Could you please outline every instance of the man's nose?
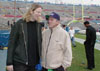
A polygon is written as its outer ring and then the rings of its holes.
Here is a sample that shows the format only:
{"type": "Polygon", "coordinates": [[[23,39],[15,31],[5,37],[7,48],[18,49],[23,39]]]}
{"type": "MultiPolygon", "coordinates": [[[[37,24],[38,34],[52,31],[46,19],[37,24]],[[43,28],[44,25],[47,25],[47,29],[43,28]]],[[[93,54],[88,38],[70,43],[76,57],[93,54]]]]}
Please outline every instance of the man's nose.
{"type": "Polygon", "coordinates": [[[41,13],[37,14],[40,16],[41,16],[41,13]]]}

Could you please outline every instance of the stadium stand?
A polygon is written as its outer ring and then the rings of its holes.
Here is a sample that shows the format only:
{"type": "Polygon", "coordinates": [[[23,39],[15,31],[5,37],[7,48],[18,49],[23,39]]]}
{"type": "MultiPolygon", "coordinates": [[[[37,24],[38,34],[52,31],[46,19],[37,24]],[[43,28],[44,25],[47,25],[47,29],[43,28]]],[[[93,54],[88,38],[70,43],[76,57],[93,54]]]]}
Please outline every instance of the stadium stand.
{"type": "MultiPolygon", "coordinates": [[[[12,2],[0,1],[0,26],[8,27],[7,26],[7,22],[8,20],[12,22],[12,21],[16,15],[16,20],[22,17],[22,16],[27,10],[32,3],[18,2],[16,4],[16,8],[14,8],[14,2],[12,2]],[[16,10],[15,14],[14,11],[14,10],[16,10]]],[[[66,5],[60,4],[62,5],[58,4],[60,5],[56,4],[41,3],[40,3],[43,7],[45,13],[43,15],[49,14],[54,11],[58,13],[59,15],[60,13],[61,19],[61,23],[67,25],[68,23],[69,22],[73,20],[73,5],[66,5]]],[[[89,20],[93,26],[97,29],[99,28],[98,24],[96,23],[100,23],[99,19],[100,20],[98,16],[99,16],[100,12],[100,7],[98,6],[90,6],[92,7],[88,6],[84,6],[84,16],[85,20],[89,20]]],[[[80,5],[76,5],[75,8],[75,17],[77,20],[81,20],[82,18],[82,7],[80,5]]],[[[85,29],[82,24],[81,22],[77,23],[74,23],[68,26],[75,26],[81,29],[85,29]]]]}

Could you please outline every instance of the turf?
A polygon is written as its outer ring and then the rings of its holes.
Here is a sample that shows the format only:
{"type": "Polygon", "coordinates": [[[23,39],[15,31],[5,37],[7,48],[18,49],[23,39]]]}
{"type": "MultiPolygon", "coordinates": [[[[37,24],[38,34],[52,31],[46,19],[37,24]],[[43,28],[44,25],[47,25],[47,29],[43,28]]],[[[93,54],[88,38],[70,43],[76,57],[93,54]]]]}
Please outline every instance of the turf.
{"type": "Polygon", "coordinates": [[[68,68],[68,71],[100,71],[100,51],[95,49],[95,67],[96,65],[95,69],[91,70],[87,70],[86,68],[87,66],[87,62],[85,52],[84,45],[76,42],[77,47],[76,45],[76,47],[72,47],[73,54],[73,58],[71,67],[68,68]]]}
{"type": "Polygon", "coordinates": [[[86,35],[80,34],[75,34],[76,39],[77,38],[80,38],[85,40],[86,39],[86,35]]]}

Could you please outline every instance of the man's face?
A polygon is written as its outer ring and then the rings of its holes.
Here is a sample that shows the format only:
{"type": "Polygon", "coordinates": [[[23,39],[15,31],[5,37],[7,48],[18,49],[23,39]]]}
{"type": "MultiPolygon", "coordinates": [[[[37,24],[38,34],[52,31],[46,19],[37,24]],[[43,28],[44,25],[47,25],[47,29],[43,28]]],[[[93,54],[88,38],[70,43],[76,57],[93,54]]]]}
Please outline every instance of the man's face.
{"type": "Polygon", "coordinates": [[[34,20],[38,20],[41,16],[42,10],[42,8],[37,8],[36,10],[32,11],[31,10],[31,15],[34,20]]]}
{"type": "Polygon", "coordinates": [[[85,27],[87,27],[87,24],[84,24],[85,27]]]}
{"type": "Polygon", "coordinates": [[[73,30],[73,27],[69,28],[72,30],[73,30]]]}
{"type": "Polygon", "coordinates": [[[48,20],[49,26],[49,28],[53,28],[57,26],[59,23],[60,22],[56,19],[52,17],[49,17],[49,22],[48,20]]]}

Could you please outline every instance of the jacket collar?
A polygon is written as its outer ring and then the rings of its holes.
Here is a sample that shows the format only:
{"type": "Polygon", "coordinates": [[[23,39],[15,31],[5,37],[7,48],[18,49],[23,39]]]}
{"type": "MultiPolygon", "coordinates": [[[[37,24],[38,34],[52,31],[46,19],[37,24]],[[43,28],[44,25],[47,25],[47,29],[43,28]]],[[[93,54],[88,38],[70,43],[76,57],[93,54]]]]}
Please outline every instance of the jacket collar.
{"type": "Polygon", "coordinates": [[[49,30],[54,31],[55,31],[60,28],[61,28],[61,25],[60,24],[55,27],[49,30]]]}

